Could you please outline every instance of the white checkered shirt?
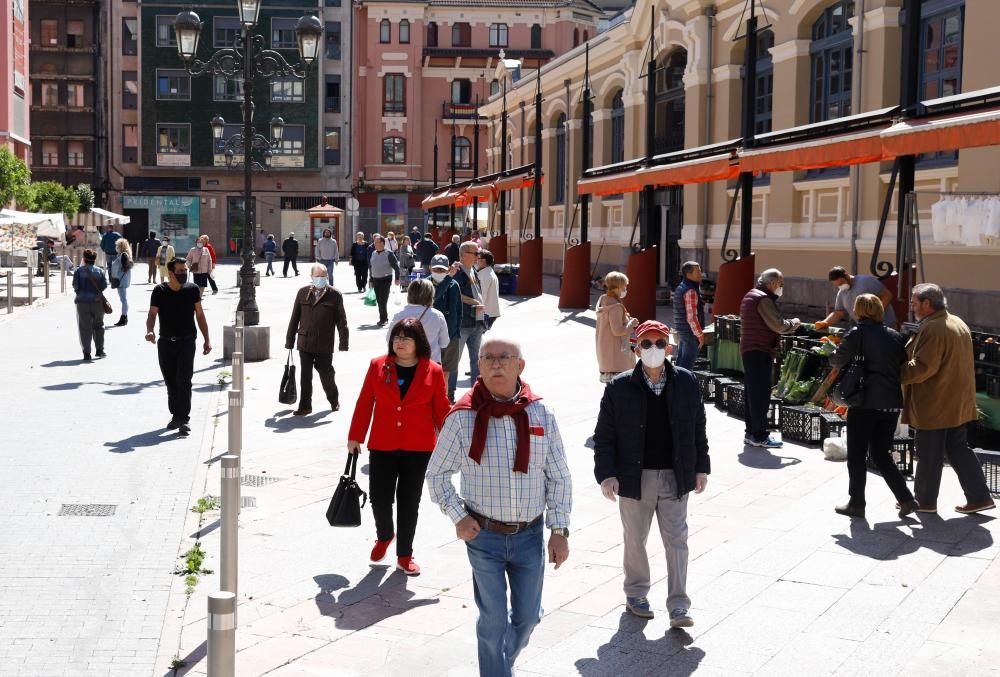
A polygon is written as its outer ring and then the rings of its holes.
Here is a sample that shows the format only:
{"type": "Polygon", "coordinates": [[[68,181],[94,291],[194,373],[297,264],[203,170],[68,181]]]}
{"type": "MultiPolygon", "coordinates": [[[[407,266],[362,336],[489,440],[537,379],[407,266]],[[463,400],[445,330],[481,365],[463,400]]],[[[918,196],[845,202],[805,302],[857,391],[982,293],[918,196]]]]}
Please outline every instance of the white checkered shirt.
{"type": "Polygon", "coordinates": [[[431,499],[455,524],[468,515],[466,504],[474,511],[493,520],[503,522],[530,522],[545,511],[547,528],[568,528],[572,501],[572,483],[559,430],[551,410],[539,400],[526,407],[531,427],[541,427],[543,435],[532,434],[528,473],[513,472],[516,449],[516,431],[513,416],[489,419],[486,446],[479,465],[469,457],[476,412],[469,410],[458,410],[448,416],[439,435],[426,472],[426,480],[431,499]],[[461,476],[461,492],[456,492],[451,476],[458,471],[461,476]]]}

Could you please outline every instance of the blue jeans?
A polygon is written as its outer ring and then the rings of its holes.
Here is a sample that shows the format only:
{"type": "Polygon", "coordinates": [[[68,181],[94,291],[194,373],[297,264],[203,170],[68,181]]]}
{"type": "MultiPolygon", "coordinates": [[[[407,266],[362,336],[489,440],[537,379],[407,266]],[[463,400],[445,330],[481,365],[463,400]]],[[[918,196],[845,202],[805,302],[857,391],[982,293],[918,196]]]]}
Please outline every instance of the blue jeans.
{"type": "MultiPolygon", "coordinates": [[[[460,343],[458,360],[459,368],[463,351],[468,347],[470,363],[470,385],[474,384],[480,373],[478,365],[478,358],[484,327],[483,323],[477,323],[475,327],[461,328],[459,339],[460,343]]],[[[453,398],[457,386],[458,374],[458,369],[449,373],[448,391],[449,396],[453,398]]]]}
{"type": "Polygon", "coordinates": [[[691,371],[700,351],[697,338],[692,334],[678,334],[678,338],[679,344],[677,348],[677,354],[673,365],[691,371]]]}
{"type": "Polygon", "coordinates": [[[334,272],[335,260],[331,259],[322,259],[318,261],[327,268],[329,282],[332,286],[334,283],[334,272]]]}
{"type": "Polygon", "coordinates": [[[265,252],[265,257],[267,265],[266,274],[270,275],[274,275],[273,262],[276,255],[272,252],[265,252]]]}
{"type": "Polygon", "coordinates": [[[510,677],[514,661],[521,650],[527,645],[531,633],[542,616],[541,600],[545,561],[545,552],[543,540],[543,521],[538,523],[515,535],[507,536],[483,529],[467,546],[468,557],[473,570],[474,597],[480,614],[477,624],[478,653],[480,677],[510,677]],[[510,609],[507,603],[507,582],[510,586],[510,609]]]}

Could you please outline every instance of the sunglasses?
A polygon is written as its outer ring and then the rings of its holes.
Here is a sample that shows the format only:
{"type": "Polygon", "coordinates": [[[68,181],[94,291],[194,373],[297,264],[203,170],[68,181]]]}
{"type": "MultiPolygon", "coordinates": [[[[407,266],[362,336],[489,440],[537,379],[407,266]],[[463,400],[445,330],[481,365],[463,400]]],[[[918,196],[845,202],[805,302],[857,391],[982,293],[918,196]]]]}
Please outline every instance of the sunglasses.
{"type": "MultiPolygon", "coordinates": [[[[649,349],[653,347],[654,343],[648,339],[646,340],[642,340],[639,344],[641,349],[649,349]]],[[[660,349],[666,349],[668,344],[667,340],[663,339],[659,339],[655,342],[655,346],[660,349]]]]}

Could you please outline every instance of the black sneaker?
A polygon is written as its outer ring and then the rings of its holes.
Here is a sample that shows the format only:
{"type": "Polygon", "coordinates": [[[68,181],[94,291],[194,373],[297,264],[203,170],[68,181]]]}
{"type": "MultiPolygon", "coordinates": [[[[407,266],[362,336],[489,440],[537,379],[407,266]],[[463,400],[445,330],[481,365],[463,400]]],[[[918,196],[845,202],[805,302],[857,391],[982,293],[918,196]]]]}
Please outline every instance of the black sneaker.
{"type": "Polygon", "coordinates": [[[99,358],[103,358],[107,357],[106,353],[102,350],[100,350],[96,352],[96,356],[99,358]]]}
{"type": "Polygon", "coordinates": [[[86,362],[92,362],[93,360],[90,354],[85,353],[83,356],[83,361],[86,362]]]}
{"type": "Polygon", "coordinates": [[[182,424],[175,419],[171,419],[168,423],[166,427],[168,430],[172,430],[180,428],[182,424]]]}
{"type": "Polygon", "coordinates": [[[180,433],[183,434],[189,434],[191,429],[188,423],[180,423],[178,427],[180,433]]]}

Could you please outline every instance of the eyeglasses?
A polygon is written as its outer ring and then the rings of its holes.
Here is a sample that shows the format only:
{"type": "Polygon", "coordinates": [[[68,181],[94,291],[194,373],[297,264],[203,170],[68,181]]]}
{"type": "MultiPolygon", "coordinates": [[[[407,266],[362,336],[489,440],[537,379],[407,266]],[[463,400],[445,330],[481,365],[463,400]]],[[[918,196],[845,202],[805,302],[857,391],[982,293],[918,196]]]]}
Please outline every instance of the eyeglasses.
{"type": "Polygon", "coordinates": [[[519,359],[520,355],[505,353],[497,355],[489,354],[482,354],[479,356],[479,360],[484,363],[490,365],[498,363],[503,367],[508,366],[512,360],[519,359]]]}
{"type": "Polygon", "coordinates": [[[416,341],[411,337],[402,335],[398,335],[393,337],[392,341],[395,343],[406,343],[410,342],[411,343],[416,341]]]}
{"type": "MultiPolygon", "coordinates": [[[[655,346],[660,349],[666,349],[668,344],[667,340],[663,339],[659,339],[655,342],[655,346]]],[[[649,349],[653,347],[654,343],[647,339],[648,340],[642,340],[639,345],[643,349],[649,349]]]]}

